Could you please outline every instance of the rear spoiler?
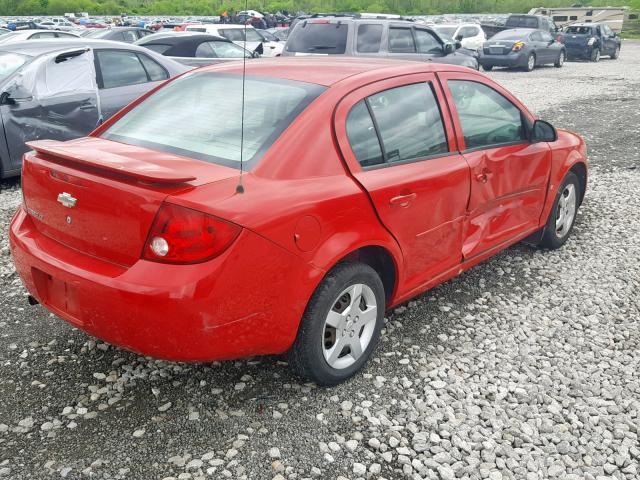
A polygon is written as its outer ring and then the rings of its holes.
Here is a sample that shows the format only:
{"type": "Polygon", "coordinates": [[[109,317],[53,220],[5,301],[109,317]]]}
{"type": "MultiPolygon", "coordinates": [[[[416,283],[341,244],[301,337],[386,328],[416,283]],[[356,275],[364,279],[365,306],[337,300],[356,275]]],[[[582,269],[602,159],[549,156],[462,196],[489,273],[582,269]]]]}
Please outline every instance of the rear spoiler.
{"type": "MultiPolygon", "coordinates": [[[[149,162],[100,149],[100,140],[94,138],[96,145],[90,145],[83,142],[64,142],[49,140],[45,140],[26,142],[27,146],[39,153],[74,164],[143,182],[161,184],[173,184],[189,182],[197,178],[193,176],[181,173],[178,169],[167,168],[155,162],[149,162]]],[[[162,160],[163,153],[158,152],[154,159],[162,160]]],[[[167,159],[167,163],[176,163],[171,161],[173,157],[167,159]]]]}

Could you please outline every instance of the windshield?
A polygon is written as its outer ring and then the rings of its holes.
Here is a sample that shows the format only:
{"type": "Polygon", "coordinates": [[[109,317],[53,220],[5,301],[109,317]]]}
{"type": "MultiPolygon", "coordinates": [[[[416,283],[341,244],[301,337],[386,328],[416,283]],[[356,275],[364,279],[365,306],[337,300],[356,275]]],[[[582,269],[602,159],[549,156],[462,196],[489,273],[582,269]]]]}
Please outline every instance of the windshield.
{"type": "Polygon", "coordinates": [[[566,33],[573,34],[591,34],[592,32],[592,28],[588,26],[571,26],[566,29],[566,33]]]}
{"type": "Polygon", "coordinates": [[[84,37],[95,38],[101,38],[108,35],[110,33],[110,29],[91,29],[87,31],[82,33],[83,38],[84,37]]]}
{"type": "Polygon", "coordinates": [[[299,23],[290,35],[287,41],[286,48],[288,52],[311,53],[334,54],[345,54],[348,29],[348,25],[343,23],[312,23],[308,21],[304,21],[299,23]]]}
{"type": "Polygon", "coordinates": [[[239,168],[241,137],[243,142],[243,160],[249,169],[259,159],[303,109],[325,89],[320,86],[301,82],[262,77],[247,76],[244,88],[244,129],[241,116],[243,83],[241,75],[223,74],[212,72],[196,72],[179,78],[159,90],[125,115],[107,130],[101,137],[120,142],[149,148],[232,167],[239,168]]]}
{"type": "Polygon", "coordinates": [[[454,34],[458,27],[454,26],[435,26],[434,28],[438,33],[443,34],[449,37],[453,37],[454,34]]]}
{"type": "Polygon", "coordinates": [[[15,72],[21,67],[30,61],[32,57],[24,55],[13,53],[4,53],[0,52],[0,82],[7,78],[15,72]]]}

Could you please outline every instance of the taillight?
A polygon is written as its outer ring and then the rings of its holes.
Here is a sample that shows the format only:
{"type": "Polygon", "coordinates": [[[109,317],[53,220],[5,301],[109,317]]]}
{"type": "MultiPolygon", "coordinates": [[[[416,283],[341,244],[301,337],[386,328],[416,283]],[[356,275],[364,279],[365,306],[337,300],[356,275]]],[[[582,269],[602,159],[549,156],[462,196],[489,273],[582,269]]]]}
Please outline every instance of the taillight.
{"type": "Polygon", "coordinates": [[[142,257],[148,260],[159,262],[181,264],[187,264],[203,262],[211,259],[219,255],[227,249],[240,233],[241,227],[218,218],[192,209],[165,203],[161,207],[155,218],[145,245],[142,257]]]}
{"type": "Polygon", "coordinates": [[[520,51],[525,45],[525,43],[521,41],[518,41],[513,45],[512,50],[515,51],[520,51]]]}

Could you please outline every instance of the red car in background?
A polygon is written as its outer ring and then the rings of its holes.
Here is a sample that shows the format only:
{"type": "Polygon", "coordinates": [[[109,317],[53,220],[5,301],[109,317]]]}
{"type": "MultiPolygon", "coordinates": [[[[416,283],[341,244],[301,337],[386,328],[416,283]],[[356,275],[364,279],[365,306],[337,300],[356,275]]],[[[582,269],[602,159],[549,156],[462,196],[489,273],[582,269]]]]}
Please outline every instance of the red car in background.
{"type": "Polygon", "coordinates": [[[33,297],[51,311],[94,336],[145,355],[174,360],[201,361],[286,352],[292,368],[302,376],[325,385],[338,384],[360,369],[377,345],[385,311],[458,274],[521,240],[556,249],[567,241],[586,188],[587,170],[585,145],[581,137],[536,119],[515,97],[483,74],[451,65],[376,60],[307,57],[247,62],[244,88],[242,64],[218,65],[183,74],[133,103],[86,138],[67,142],[32,141],[33,152],[25,154],[22,179],[24,201],[10,227],[11,251],[20,276],[33,297]]]}

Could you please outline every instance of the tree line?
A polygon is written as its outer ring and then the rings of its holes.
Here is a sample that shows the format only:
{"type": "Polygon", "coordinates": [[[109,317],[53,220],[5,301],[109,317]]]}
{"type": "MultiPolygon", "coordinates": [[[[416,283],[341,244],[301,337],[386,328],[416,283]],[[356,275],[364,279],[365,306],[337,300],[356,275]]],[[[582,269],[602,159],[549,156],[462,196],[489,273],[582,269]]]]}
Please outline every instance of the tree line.
{"type": "MultiPolygon", "coordinates": [[[[68,12],[88,12],[92,15],[107,15],[114,16],[123,14],[134,15],[196,15],[209,16],[218,15],[224,11],[230,12],[244,10],[246,5],[250,9],[267,12],[287,11],[292,12],[358,12],[395,13],[409,15],[419,15],[449,13],[495,13],[526,12],[531,8],[541,6],[552,7],[571,6],[576,4],[576,0],[385,0],[246,0],[206,0],[0,0],[0,16],[17,15],[30,16],[61,15],[68,12]]],[[[610,6],[626,5],[635,10],[640,10],[640,0],[606,0],[606,4],[610,6]]]]}

